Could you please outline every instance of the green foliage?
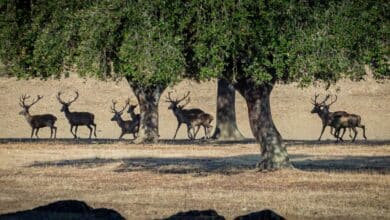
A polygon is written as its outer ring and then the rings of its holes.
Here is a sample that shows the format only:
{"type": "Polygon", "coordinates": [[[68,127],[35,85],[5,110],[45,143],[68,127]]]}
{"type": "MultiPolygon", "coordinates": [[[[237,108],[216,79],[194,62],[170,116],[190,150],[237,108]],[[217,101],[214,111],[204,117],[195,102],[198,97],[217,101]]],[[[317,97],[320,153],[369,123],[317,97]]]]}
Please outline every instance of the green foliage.
{"type": "Polygon", "coordinates": [[[81,1],[75,0],[64,1],[48,0],[23,1],[19,0],[5,0],[0,2],[0,58],[13,74],[21,78],[36,77],[58,77],[69,69],[75,69],[79,74],[102,78],[113,77],[126,77],[132,84],[148,86],[156,84],[166,86],[176,82],[185,77],[190,77],[200,80],[223,77],[232,81],[249,78],[258,83],[282,81],[287,82],[297,81],[302,85],[308,85],[316,81],[334,82],[342,78],[361,79],[365,74],[362,65],[367,64],[372,68],[376,78],[390,78],[389,63],[389,3],[384,0],[325,1],[241,0],[164,1],[108,0],[95,1],[85,0],[81,1]]]}
{"type": "Polygon", "coordinates": [[[308,85],[316,81],[334,82],[342,78],[360,79],[365,75],[364,64],[370,65],[374,70],[375,76],[384,78],[389,77],[389,47],[388,43],[389,35],[388,16],[389,4],[384,1],[326,1],[325,3],[313,1],[285,1],[281,0],[267,1],[257,1],[245,0],[239,1],[228,0],[224,1],[198,1],[194,3],[194,10],[187,14],[196,18],[196,33],[192,41],[197,65],[200,70],[199,78],[214,77],[223,77],[233,81],[243,78],[249,78],[258,83],[263,83],[279,81],[287,82],[296,81],[303,85],[308,85]]]}

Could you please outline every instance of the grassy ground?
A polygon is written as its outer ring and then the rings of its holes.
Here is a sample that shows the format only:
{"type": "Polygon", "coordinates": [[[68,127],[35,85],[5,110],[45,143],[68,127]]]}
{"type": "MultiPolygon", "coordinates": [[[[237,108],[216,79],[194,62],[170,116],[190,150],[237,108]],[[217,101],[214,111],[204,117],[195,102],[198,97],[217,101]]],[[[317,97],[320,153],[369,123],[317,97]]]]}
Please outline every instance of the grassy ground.
{"type": "Polygon", "coordinates": [[[0,213],[32,208],[57,200],[70,199],[82,200],[94,207],[113,208],[129,219],[152,219],[166,217],[180,211],[192,209],[214,209],[229,219],[242,214],[269,208],[290,219],[318,218],[371,219],[390,219],[390,143],[382,142],[378,144],[367,142],[360,142],[356,144],[316,144],[308,141],[298,142],[288,142],[291,159],[297,169],[266,173],[255,172],[253,168],[258,160],[258,145],[250,143],[217,144],[213,143],[191,144],[187,142],[177,142],[169,144],[143,145],[132,145],[120,142],[98,144],[57,142],[18,143],[0,143],[0,213]]]}

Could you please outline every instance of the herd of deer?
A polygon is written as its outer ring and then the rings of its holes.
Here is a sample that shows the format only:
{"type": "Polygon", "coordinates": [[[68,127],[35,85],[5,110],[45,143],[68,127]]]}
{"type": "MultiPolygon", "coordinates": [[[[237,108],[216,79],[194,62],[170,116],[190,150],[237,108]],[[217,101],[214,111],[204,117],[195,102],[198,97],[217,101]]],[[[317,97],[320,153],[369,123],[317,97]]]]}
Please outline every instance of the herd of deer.
{"type": "Polygon", "coordinates": [[[361,116],[354,114],[350,114],[344,111],[340,111],[332,112],[329,111],[329,107],[337,101],[337,95],[335,95],[335,99],[328,104],[325,102],[332,96],[327,95],[323,101],[317,103],[318,94],[315,94],[314,99],[312,99],[312,103],[314,107],[311,112],[313,114],[317,113],[321,119],[322,123],[322,130],[319,138],[317,139],[320,141],[324,131],[327,126],[331,127],[330,133],[335,137],[337,142],[339,141],[343,141],[343,137],[347,127],[349,130],[350,136],[351,138],[351,129],[355,132],[352,140],[353,143],[355,141],[358,131],[357,133],[356,127],[362,128],[363,132],[363,138],[367,139],[365,135],[365,126],[361,122],[361,116]],[[343,129],[343,132],[340,137],[340,130],[343,129]],[[333,134],[333,128],[336,129],[333,134]]]}
{"type": "MultiPolygon", "coordinates": [[[[196,136],[201,126],[204,128],[206,139],[210,138],[210,135],[212,127],[213,116],[212,116],[197,108],[191,109],[184,109],[184,107],[190,103],[189,92],[181,98],[172,99],[171,92],[169,92],[167,97],[166,102],[170,103],[168,109],[172,110],[177,120],[178,124],[173,140],[175,139],[180,126],[183,124],[187,125],[187,132],[188,136],[191,140],[196,138],[196,136]],[[184,104],[179,104],[185,100],[184,104]]],[[[135,139],[138,133],[141,119],[140,114],[136,114],[135,111],[137,105],[130,105],[130,100],[127,99],[124,106],[119,110],[116,109],[117,102],[113,100],[112,102],[111,111],[114,114],[110,121],[116,121],[121,130],[120,139],[126,134],[132,134],[135,139]],[[127,107],[131,120],[124,120],[122,117],[123,112],[127,107]]],[[[76,90],[76,95],[72,100],[64,101],[61,97],[61,91],[57,95],[57,99],[62,106],[61,110],[65,115],[70,125],[70,131],[75,138],[77,138],[77,134],[78,126],[87,126],[90,131],[89,137],[90,139],[93,133],[96,138],[96,125],[94,121],[94,114],[87,112],[71,112],[69,109],[70,105],[78,99],[79,94],[76,90]]],[[[29,112],[30,107],[43,98],[42,96],[38,95],[36,100],[33,100],[31,104],[26,104],[26,100],[31,97],[23,94],[20,98],[20,105],[23,109],[20,113],[20,115],[24,115],[32,129],[31,136],[32,139],[35,130],[35,136],[39,138],[38,133],[40,128],[46,127],[50,127],[51,131],[50,138],[53,138],[53,130],[56,139],[57,127],[54,125],[58,118],[51,114],[37,115],[31,115],[29,112]]]]}
{"type": "MultiPolygon", "coordinates": [[[[356,126],[363,129],[363,137],[367,139],[365,135],[365,126],[361,124],[361,116],[354,114],[350,114],[344,111],[329,112],[329,107],[337,101],[337,96],[328,104],[326,103],[331,96],[327,95],[323,101],[317,103],[317,93],[311,103],[315,106],[310,113],[317,113],[322,121],[322,130],[318,140],[320,140],[327,126],[331,127],[330,133],[335,137],[337,141],[343,141],[343,137],[348,127],[351,138],[351,129],[355,132],[352,141],[355,141],[357,134],[356,126]],[[340,135],[341,128],[344,132],[340,135]]],[[[214,120],[213,116],[198,108],[184,109],[190,102],[189,91],[183,97],[174,99],[171,96],[172,91],[167,93],[166,102],[170,103],[168,109],[172,110],[176,118],[178,123],[173,139],[175,139],[178,131],[182,124],[186,124],[188,138],[192,140],[197,138],[196,137],[201,126],[204,128],[205,138],[209,140],[212,127],[211,122],[214,120]]],[[[126,134],[132,134],[135,139],[139,130],[141,118],[140,114],[135,114],[136,105],[130,105],[130,99],[127,99],[124,106],[118,111],[116,108],[117,101],[112,100],[111,112],[114,114],[110,121],[116,121],[121,130],[120,139],[126,134]],[[124,120],[121,115],[128,106],[127,112],[130,116],[131,120],[124,120]]],[[[70,105],[78,99],[79,94],[76,90],[76,95],[72,100],[64,101],[61,97],[62,92],[58,92],[57,99],[62,106],[61,110],[65,115],[70,125],[70,131],[76,139],[77,135],[78,126],[87,126],[90,131],[89,136],[90,139],[93,133],[96,138],[96,125],[94,121],[94,114],[87,112],[71,112],[69,109],[70,105]]],[[[35,130],[35,135],[38,139],[38,133],[40,128],[47,127],[51,128],[51,133],[50,138],[56,138],[57,128],[55,124],[58,118],[51,114],[37,115],[30,115],[29,108],[44,97],[38,95],[36,100],[33,100],[31,104],[26,104],[26,100],[31,97],[23,94],[20,98],[20,106],[24,109],[19,113],[24,116],[32,128],[31,137],[32,138],[35,130]]]]}

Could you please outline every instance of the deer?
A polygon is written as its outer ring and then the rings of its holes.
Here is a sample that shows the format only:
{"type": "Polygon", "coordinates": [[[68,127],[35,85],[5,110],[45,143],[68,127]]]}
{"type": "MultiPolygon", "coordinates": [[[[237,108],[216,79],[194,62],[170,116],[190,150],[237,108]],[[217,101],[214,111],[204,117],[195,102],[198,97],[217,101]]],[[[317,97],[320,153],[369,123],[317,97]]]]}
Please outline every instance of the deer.
{"type": "Polygon", "coordinates": [[[94,121],[95,115],[89,112],[71,112],[69,109],[70,105],[78,99],[79,95],[78,91],[75,91],[76,96],[71,100],[67,102],[63,101],[61,98],[62,93],[58,92],[57,96],[57,100],[58,100],[60,104],[62,104],[61,112],[64,112],[66,118],[67,118],[70,125],[70,131],[76,140],[77,134],[78,126],[87,126],[90,131],[89,135],[89,139],[91,139],[92,131],[94,131],[94,134],[95,138],[97,137],[96,132],[96,127],[97,127],[94,121]],[[75,131],[73,134],[73,127],[75,127],[75,131]],[[91,127],[93,125],[94,129],[91,127]]]}
{"type": "Polygon", "coordinates": [[[123,112],[129,104],[129,99],[127,99],[124,107],[119,111],[116,110],[116,101],[112,100],[111,112],[115,114],[114,115],[111,119],[111,121],[116,121],[121,129],[121,133],[119,137],[121,140],[124,135],[125,134],[133,134],[134,140],[137,136],[137,135],[139,128],[139,119],[137,122],[133,117],[133,120],[123,120],[121,116],[122,116],[123,112]]]}
{"type": "Polygon", "coordinates": [[[173,139],[175,139],[178,131],[180,127],[183,123],[187,125],[187,134],[190,140],[195,139],[198,131],[202,125],[205,130],[205,137],[206,139],[210,138],[210,132],[212,127],[211,123],[213,120],[213,116],[204,112],[204,111],[198,108],[188,109],[184,109],[185,106],[189,104],[190,100],[189,96],[191,92],[187,92],[182,98],[173,99],[171,96],[172,92],[168,92],[168,96],[167,97],[166,102],[170,103],[168,109],[172,110],[176,118],[178,123],[173,139]],[[185,104],[180,105],[178,104],[184,100],[186,100],[185,104]],[[195,133],[195,127],[197,127],[197,131],[195,133]]]}
{"type": "Polygon", "coordinates": [[[352,140],[352,142],[354,142],[356,138],[358,131],[357,133],[356,127],[362,128],[363,132],[363,136],[366,141],[367,139],[367,138],[365,134],[365,125],[361,124],[361,118],[359,115],[355,114],[346,114],[348,115],[343,115],[333,118],[332,123],[331,121],[331,126],[335,128],[335,137],[337,138],[336,142],[340,141],[344,141],[343,140],[342,138],[345,132],[345,128],[348,128],[353,130],[354,132],[354,136],[352,140]],[[339,136],[341,127],[342,128],[344,128],[344,133],[340,136],[339,136]]]}
{"type": "Polygon", "coordinates": [[[58,118],[51,114],[35,115],[31,115],[29,111],[30,108],[40,100],[44,97],[43,96],[37,95],[37,99],[35,100],[30,104],[26,104],[26,100],[30,98],[30,96],[26,95],[21,95],[19,105],[24,109],[18,114],[24,116],[31,127],[32,129],[31,134],[31,138],[33,138],[34,131],[35,129],[35,135],[38,139],[39,138],[38,133],[40,128],[46,127],[50,127],[51,132],[50,137],[51,139],[53,136],[53,130],[54,132],[54,139],[56,138],[57,128],[55,125],[55,123],[57,119],[58,118]]]}
{"type": "Polygon", "coordinates": [[[140,114],[136,114],[135,112],[135,108],[139,105],[136,104],[134,105],[129,105],[129,107],[127,113],[131,115],[130,116],[133,122],[138,124],[138,126],[139,126],[141,118],[140,114]]]}
{"type": "MultiPolygon", "coordinates": [[[[326,104],[326,101],[331,97],[328,94],[322,102],[317,102],[318,94],[315,94],[314,99],[312,97],[312,103],[314,106],[312,110],[311,111],[312,114],[319,114],[317,115],[321,118],[322,124],[322,130],[320,135],[318,139],[318,141],[320,141],[326,127],[329,126],[331,127],[330,133],[337,138],[336,133],[332,133],[334,127],[332,123],[333,119],[341,116],[348,115],[348,113],[344,111],[340,111],[332,112],[329,111],[329,107],[337,101],[337,95],[335,95],[335,99],[333,100],[328,104],[326,104]]],[[[351,130],[349,129],[350,137],[351,135],[351,130]]],[[[343,136],[345,132],[345,127],[343,127],[344,129],[343,136]]]]}

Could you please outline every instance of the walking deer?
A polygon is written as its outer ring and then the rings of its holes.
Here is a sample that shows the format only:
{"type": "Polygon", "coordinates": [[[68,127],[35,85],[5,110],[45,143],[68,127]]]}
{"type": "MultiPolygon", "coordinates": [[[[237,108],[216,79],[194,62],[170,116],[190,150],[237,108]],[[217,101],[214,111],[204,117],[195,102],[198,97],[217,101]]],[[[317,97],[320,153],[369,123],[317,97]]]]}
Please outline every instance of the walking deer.
{"type": "Polygon", "coordinates": [[[129,100],[127,100],[124,107],[119,111],[116,110],[116,101],[113,100],[112,103],[111,109],[114,114],[114,115],[111,119],[111,121],[116,121],[121,129],[121,133],[119,137],[120,140],[122,138],[124,134],[133,134],[134,140],[137,136],[137,135],[139,128],[139,119],[137,122],[133,117],[133,120],[123,120],[121,116],[122,116],[123,112],[125,109],[129,104],[129,100]]]}
{"type": "MultiPolygon", "coordinates": [[[[326,102],[330,97],[330,95],[327,95],[323,101],[319,102],[317,102],[318,94],[315,94],[315,96],[313,100],[312,98],[312,103],[314,106],[310,113],[315,114],[316,112],[321,119],[322,123],[322,130],[320,135],[318,139],[318,141],[320,141],[326,127],[329,126],[331,127],[330,133],[337,138],[336,133],[332,133],[334,127],[332,123],[334,119],[334,118],[346,115],[348,115],[348,113],[344,111],[340,111],[332,112],[329,111],[329,107],[337,101],[337,95],[335,95],[335,99],[333,100],[328,104],[326,104],[326,102]]],[[[349,129],[349,131],[351,137],[351,132],[349,129]]],[[[344,130],[343,135],[345,132],[345,127],[344,130]]]]}
{"type": "Polygon", "coordinates": [[[90,131],[89,138],[90,140],[91,138],[92,132],[93,130],[91,126],[95,127],[94,128],[94,136],[97,137],[96,132],[96,125],[94,122],[94,118],[95,118],[94,114],[87,112],[72,112],[69,110],[69,106],[78,99],[79,95],[78,91],[75,91],[76,96],[71,100],[67,102],[63,101],[61,98],[61,92],[58,92],[57,96],[57,100],[62,104],[61,112],[65,112],[65,117],[67,118],[70,125],[70,131],[74,137],[75,138],[77,138],[77,134],[78,126],[87,126],[90,131]],[[75,127],[75,131],[73,134],[73,127],[75,127]]]}
{"type": "Polygon", "coordinates": [[[36,100],[34,101],[30,104],[26,104],[26,100],[30,98],[31,97],[27,95],[23,95],[20,97],[20,101],[19,105],[24,109],[18,114],[23,115],[24,115],[27,121],[31,127],[32,128],[31,137],[32,139],[35,129],[35,135],[38,139],[39,138],[38,133],[40,128],[46,127],[50,127],[51,131],[50,138],[52,138],[53,134],[53,130],[54,132],[54,138],[56,138],[57,128],[55,125],[55,123],[57,119],[54,115],[50,114],[36,115],[31,115],[29,111],[30,107],[37,103],[37,102],[43,98],[43,96],[38,95],[36,100]]]}
{"type": "Polygon", "coordinates": [[[141,117],[140,114],[136,114],[135,112],[135,108],[139,105],[136,104],[134,105],[129,105],[129,107],[127,113],[129,113],[131,118],[134,123],[138,123],[138,127],[140,122],[141,117]]]}
{"type": "Polygon", "coordinates": [[[358,127],[362,128],[363,132],[363,136],[366,141],[367,138],[365,134],[365,127],[361,122],[361,118],[359,115],[353,114],[346,114],[348,115],[343,115],[336,117],[332,120],[331,124],[335,129],[335,136],[339,142],[339,140],[343,141],[342,138],[345,132],[345,128],[348,128],[353,130],[354,132],[354,136],[352,140],[352,142],[354,142],[356,138],[358,131],[357,133],[356,127],[358,127]],[[341,127],[342,128],[344,128],[344,133],[340,136],[339,136],[341,127]]]}
{"type": "Polygon", "coordinates": [[[214,117],[198,108],[188,109],[184,109],[185,106],[189,104],[190,100],[189,96],[191,92],[187,92],[182,98],[176,99],[172,99],[171,92],[169,92],[166,101],[171,105],[167,108],[172,110],[177,120],[178,124],[173,138],[174,140],[180,127],[183,123],[187,125],[187,134],[190,139],[195,139],[198,132],[201,126],[203,126],[205,131],[205,137],[206,139],[210,138],[210,133],[212,128],[211,123],[214,117]],[[187,99],[183,105],[179,105],[179,103],[186,99],[187,99]],[[195,127],[198,129],[195,131],[195,127]]]}

